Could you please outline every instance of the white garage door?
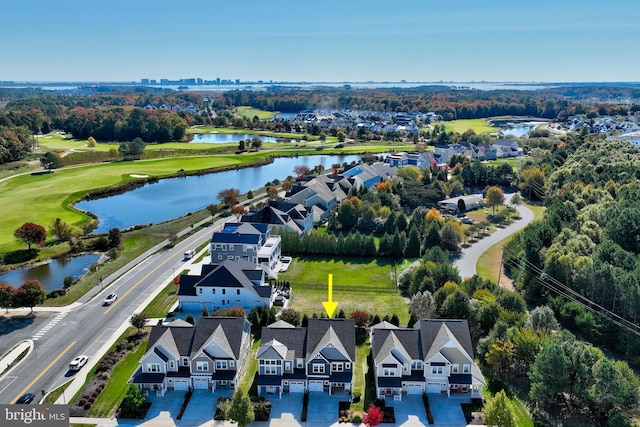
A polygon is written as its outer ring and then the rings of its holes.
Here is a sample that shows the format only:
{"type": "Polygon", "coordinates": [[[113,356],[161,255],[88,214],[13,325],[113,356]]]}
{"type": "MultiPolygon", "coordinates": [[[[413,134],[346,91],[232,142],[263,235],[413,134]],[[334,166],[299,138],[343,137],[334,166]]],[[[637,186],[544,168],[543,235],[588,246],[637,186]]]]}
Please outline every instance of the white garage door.
{"type": "Polygon", "coordinates": [[[422,387],[419,385],[408,385],[407,388],[407,394],[412,395],[418,395],[422,393],[422,387]]]}
{"type": "Polygon", "coordinates": [[[309,391],[318,391],[322,392],[323,390],[323,382],[322,380],[318,381],[314,380],[310,380],[312,381],[309,381],[309,391]]]}
{"type": "Polygon", "coordinates": [[[174,380],[174,390],[179,391],[184,391],[188,390],[189,384],[188,380],[174,380]]]}
{"type": "Polygon", "coordinates": [[[293,393],[303,393],[304,391],[304,382],[290,382],[290,392],[293,393]]]}
{"type": "Polygon", "coordinates": [[[206,379],[194,379],[193,382],[194,389],[208,389],[208,380],[206,379]]]}
{"type": "Polygon", "coordinates": [[[441,389],[441,387],[440,383],[427,383],[426,386],[426,392],[429,393],[440,393],[441,389]]]}

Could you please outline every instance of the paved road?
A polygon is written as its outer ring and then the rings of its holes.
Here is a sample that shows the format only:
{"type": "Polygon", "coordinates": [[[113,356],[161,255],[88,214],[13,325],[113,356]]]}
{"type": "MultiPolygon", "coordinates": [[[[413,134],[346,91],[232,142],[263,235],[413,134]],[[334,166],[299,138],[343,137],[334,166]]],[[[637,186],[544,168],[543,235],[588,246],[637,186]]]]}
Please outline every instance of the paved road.
{"type": "MultiPolygon", "coordinates": [[[[454,262],[454,266],[457,267],[462,278],[472,277],[476,272],[476,265],[481,255],[485,253],[492,246],[515,233],[523,228],[533,220],[534,216],[533,212],[525,206],[516,206],[521,218],[503,228],[497,228],[495,232],[470,246],[463,249],[460,257],[454,262]]],[[[514,194],[505,194],[507,204],[514,194]]]]}
{"type": "MultiPolygon", "coordinates": [[[[25,392],[32,392],[40,396],[42,390],[48,392],[74,377],[68,372],[67,365],[76,355],[83,354],[90,356],[90,362],[74,376],[83,376],[104,352],[129,325],[129,319],[132,314],[141,310],[169,283],[174,273],[179,273],[187,263],[182,259],[185,249],[192,249],[209,240],[212,232],[229,219],[225,218],[211,227],[204,228],[169,250],[162,250],[168,242],[164,242],[148,251],[113,275],[103,280],[105,285],[103,291],[99,286],[76,303],[63,309],[41,312],[36,317],[26,316],[7,318],[0,317],[0,355],[22,340],[33,340],[34,348],[21,363],[0,379],[0,404],[12,403],[25,392]],[[107,307],[102,305],[102,301],[109,292],[115,292],[120,296],[115,303],[107,307]]],[[[79,384],[83,382],[81,377],[73,384],[79,384]]],[[[69,391],[67,395],[72,396],[73,392],[69,391]]]]}

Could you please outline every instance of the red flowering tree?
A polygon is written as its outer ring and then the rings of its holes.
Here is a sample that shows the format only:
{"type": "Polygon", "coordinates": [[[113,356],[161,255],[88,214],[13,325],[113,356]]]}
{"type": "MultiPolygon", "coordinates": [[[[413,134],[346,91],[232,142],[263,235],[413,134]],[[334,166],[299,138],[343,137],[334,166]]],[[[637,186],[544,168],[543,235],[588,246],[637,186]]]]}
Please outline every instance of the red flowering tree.
{"type": "Polygon", "coordinates": [[[8,313],[8,308],[13,306],[14,299],[16,290],[13,286],[4,283],[0,283],[0,307],[5,308],[8,313]]]}
{"type": "Polygon", "coordinates": [[[44,245],[46,238],[46,229],[42,226],[32,223],[24,223],[21,227],[15,230],[14,235],[17,239],[22,241],[28,245],[28,249],[30,250],[32,244],[44,245]]]}
{"type": "Polygon", "coordinates": [[[43,303],[46,299],[46,293],[44,287],[36,280],[26,280],[17,290],[15,294],[15,301],[14,305],[18,307],[30,307],[32,314],[34,305],[43,303]]]}
{"type": "Polygon", "coordinates": [[[371,403],[368,408],[367,412],[364,414],[363,421],[364,424],[369,427],[374,427],[378,425],[382,422],[384,414],[381,409],[376,406],[372,403],[371,403]]]}
{"type": "Polygon", "coordinates": [[[364,311],[360,310],[356,310],[352,312],[350,316],[354,321],[357,327],[362,328],[366,327],[368,325],[369,319],[369,314],[364,311]]]}

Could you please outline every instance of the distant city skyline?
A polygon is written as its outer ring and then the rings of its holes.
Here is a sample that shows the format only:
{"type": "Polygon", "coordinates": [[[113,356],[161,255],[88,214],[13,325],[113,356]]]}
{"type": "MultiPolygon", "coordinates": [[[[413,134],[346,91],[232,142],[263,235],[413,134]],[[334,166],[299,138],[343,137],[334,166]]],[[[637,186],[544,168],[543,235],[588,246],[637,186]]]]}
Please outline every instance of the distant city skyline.
{"type": "Polygon", "coordinates": [[[504,2],[499,0],[462,0],[454,2],[411,0],[395,3],[377,0],[347,2],[335,0],[312,2],[281,0],[274,2],[216,2],[200,0],[178,3],[161,0],[90,2],[79,0],[23,0],[19,2],[6,2],[0,15],[0,35],[5,45],[0,66],[0,81],[59,82],[140,82],[142,78],[176,80],[190,78],[275,82],[515,82],[626,82],[640,80],[640,56],[635,51],[640,11],[636,0],[613,0],[606,2],[586,0],[504,2]]]}

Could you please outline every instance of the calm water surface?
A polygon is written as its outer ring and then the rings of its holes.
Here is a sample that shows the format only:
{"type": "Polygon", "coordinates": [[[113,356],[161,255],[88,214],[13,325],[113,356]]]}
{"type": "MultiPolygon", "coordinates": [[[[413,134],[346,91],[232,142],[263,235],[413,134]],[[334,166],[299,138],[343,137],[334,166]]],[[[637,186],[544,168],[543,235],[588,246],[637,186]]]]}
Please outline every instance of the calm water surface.
{"type": "Polygon", "coordinates": [[[242,194],[261,187],[275,179],[283,180],[290,175],[294,175],[293,168],[298,165],[305,165],[311,168],[320,164],[328,168],[335,163],[349,163],[360,160],[361,155],[313,155],[288,158],[279,158],[267,165],[215,173],[204,175],[165,179],[125,193],[100,199],[79,202],[75,205],[80,209],[94,213],[99,219],[99,224],[94,233],[103,233],[114,227],[124,229],[140,224],[158,223],[182,216],[188,213],[203,209],[210,204],[218,203],[217,195],[222,190],[236,187],[242,194]]]}
{"type": "MultiPolygon", "coordinates": [[[[190,142],[197,143],[211,143],[215,144],[230,143],[237,143],[243,140],[252,140],[253,135],[249,134],[195,134],[193,140],[190,142]]],[[[260,136],[260,139],[264,142],[277,142],[277,139],[275,137],[265,136],[260,136]]]]}
{"type": "Polygon", "coordinates": [[[68,276],[72,276],[77,279],[88,272],[88,267],[99,260],[100,255],[96,254],[88,254],[82,256],[70,258],[61,258],[52,260],[48,263],[34,267],[15,270],[0,275],[0,282],[9,284],[17,288],[25,281],[33,279],[38,280],[44,287],[48,291],[54,289],[63,287],[64,278],[68,276]]]}

